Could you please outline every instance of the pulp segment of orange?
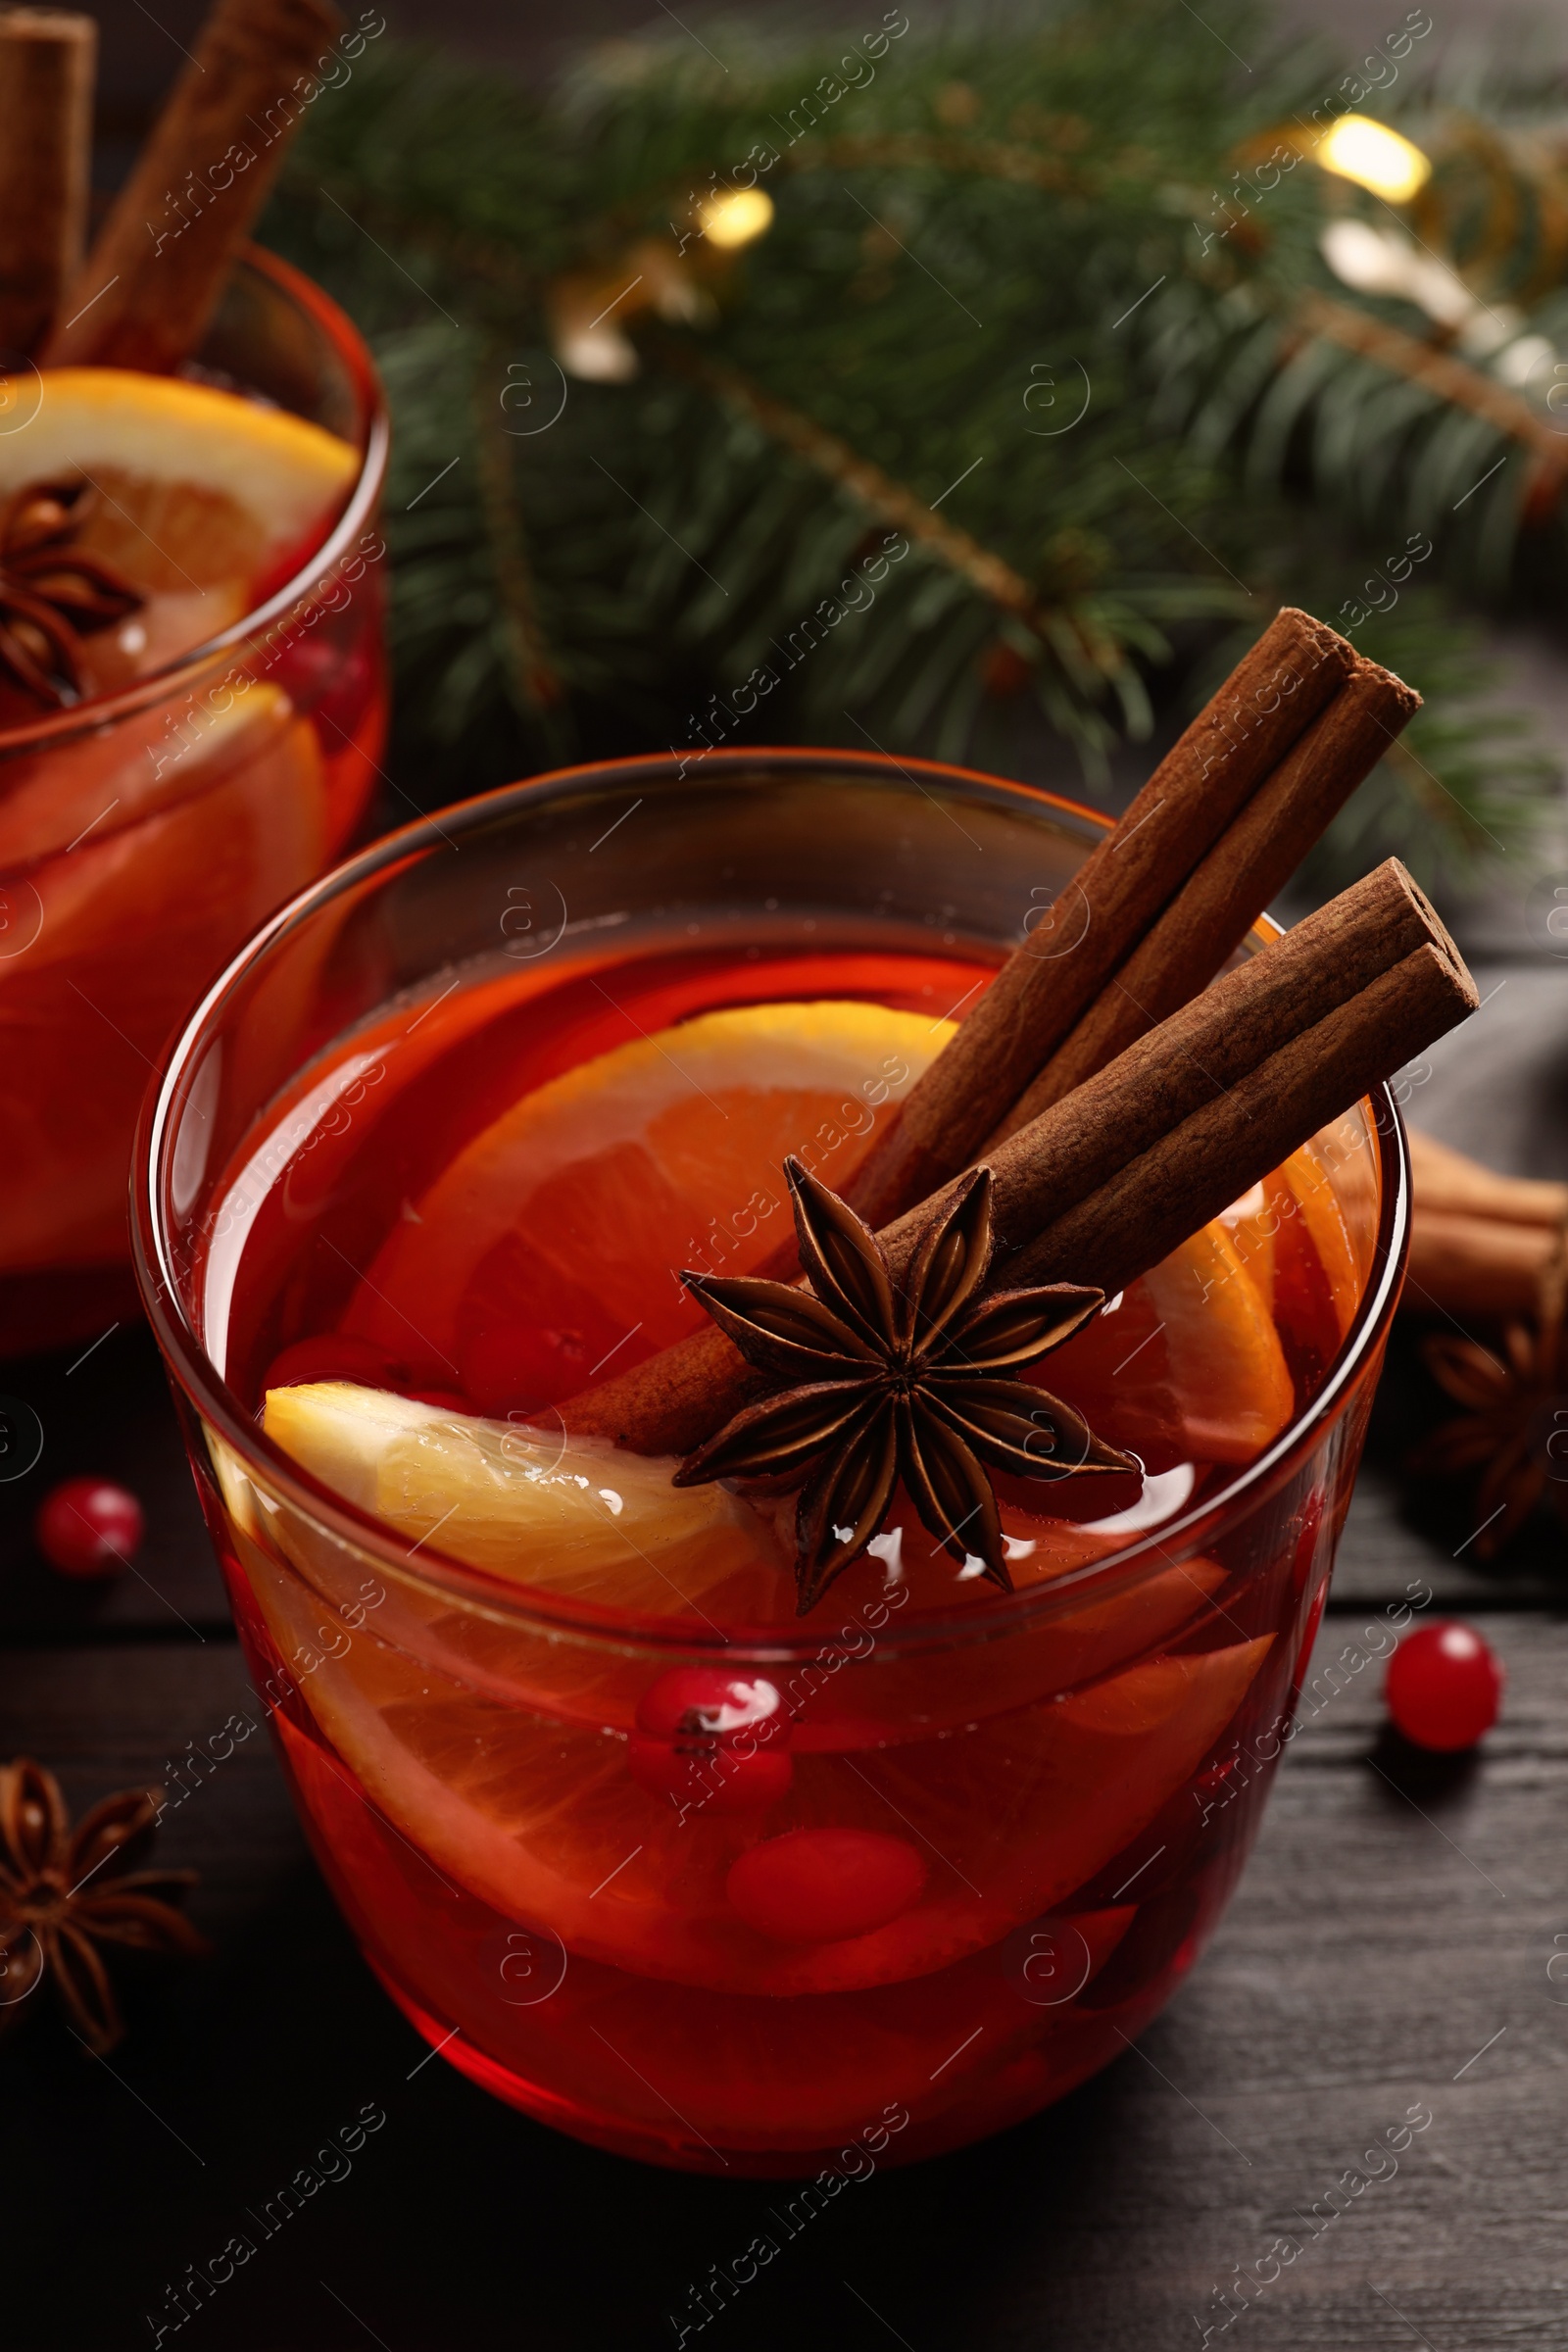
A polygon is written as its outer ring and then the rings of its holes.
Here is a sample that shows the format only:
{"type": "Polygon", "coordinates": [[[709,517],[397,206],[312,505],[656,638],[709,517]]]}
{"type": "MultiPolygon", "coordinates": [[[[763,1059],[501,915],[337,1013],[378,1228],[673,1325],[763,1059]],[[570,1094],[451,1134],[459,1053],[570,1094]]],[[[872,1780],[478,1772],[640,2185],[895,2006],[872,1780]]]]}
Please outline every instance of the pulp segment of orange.
{"type": "Polygon", "coordinates": [[[1218,1219],[1191,1237],[1117,1298],[1080,1334],[1037,1368],[1039,1382],[1078,1405],[1101,1435],[1136,1452],[1152,1472],[1165,1470],[1180,1460],[1226,1464],[1250,1461],[1279,1435],[1295,1409],[1295,1388],[1267,1301],[1242,1247],[1218,1219]]]}
{"type": "Polygon", "coordinates": [[[1335,1186],[1317,1151],[1310,1142],[1292,1154],[1272,1175],[1225,1212],[1223,1221],[1264,1299],[1272,1306],[1297,1271],[1303,1235],[1316,1265],[1336,1339],[1344,1340],[1359,1302],[1363,1281],[1353,1242],[1335,1186]]]}

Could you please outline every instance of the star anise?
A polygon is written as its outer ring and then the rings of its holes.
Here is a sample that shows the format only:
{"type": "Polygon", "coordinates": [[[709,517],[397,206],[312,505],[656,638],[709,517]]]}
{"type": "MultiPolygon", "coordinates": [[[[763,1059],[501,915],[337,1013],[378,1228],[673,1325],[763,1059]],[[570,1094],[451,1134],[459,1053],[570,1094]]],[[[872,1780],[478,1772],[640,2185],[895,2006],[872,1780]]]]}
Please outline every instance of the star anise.
{"type": "Polygon", "coordinates": [[[997,1497],[984,1463],[1026,1478],[1059,1479],[1101,1470],[1138,1471],[1134,1459],[1096,1439],[1078,1412],[1035,1386],[1007,1376],[1062,1344],[1100,1308],[1103,1293],[1067,1284],[981,1294],[992,1256],[991,1177],[983,1166],[962,1179],[947,1213],[931,1227],[903,1284],[895,1285],[878,1239],[847,1205],[793,1158],[785,1162],[808,1291],[763,1279],[682,1274],[682,1279],[749,1361],[786,1385],[743,1410],[679,1467],[677,1486],[730,1478],[771,1478],[787,1486],[805,1480],[796,1512],[798,1604],[803,1615],[877,1533],[901,1479],[923,1524],[960,1562],[978,1561],[993,1584],[1010,1591],[997,1497]]]}
{"type": "Polygon", "coordinates": [[[88,483],[34,483],[14,495],[0,519],[0,663],[23,688],[53,709],[82,697],[81,638],[124,618],[145,601],[109,564],[72,544],[89,514],[97,493],[88,483]]]}
{"type": "Polygon", "coordinates": [[[1568,1516],[1568,1351],[1565,1348],[1564,1306],[1568,1294],[1568,1259],[1561,1244],[1543,1277],[1536,1321],[1512,1320],[1502,1329],[1500,1353],[1467,1337],[1437,1335],[1427,1338],[1421,1352],[1435,1380],[1465,1412],[1440,1426],[1410,1456],[1410,1469],[1441,1476],[1484,1466],[1475,1504],[1483,1523],[1472,1543],[1479,1557],[1492,1558],[1523,1526],[1547,1494],[1568,1516]]]}
{"type": "Polygon", "coordinates": [[[99,1944],[120,1944],[157,1953],[197,1955],[210,1949],[207,1940],[170,1902],[196,1881],[194,1871],[129,1871],[152,1841],[159,1796],[141,1788],[107,1796],[90,1810],[73,1832],[60,1787],[53,1775],[26,1757],[0,1768],[0,2026],[13,2025],[24,2012],[22,2005],[46,1975],[51,1978],[69,2025],[99,2055],[122,2039],[123,2026],[99,1944]]]}

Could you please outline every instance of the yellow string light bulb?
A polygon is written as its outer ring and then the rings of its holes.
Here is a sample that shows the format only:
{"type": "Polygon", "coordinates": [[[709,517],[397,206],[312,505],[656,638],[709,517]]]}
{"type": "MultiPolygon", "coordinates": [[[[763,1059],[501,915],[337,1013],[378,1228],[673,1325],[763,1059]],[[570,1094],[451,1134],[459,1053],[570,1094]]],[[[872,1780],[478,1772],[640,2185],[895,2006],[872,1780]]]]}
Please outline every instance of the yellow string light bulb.
{"type": "Polygon", "coordinates": [[[764,233],[772,221],[774,211],[772,200],[762,189],[727,191],[709,199],[700,207],[700,219],[704,232],[710,243],[722,249],[731,250],[741,247],[764,233]]]}
{"type": "Polygon", "coordinates": [[[1316,159],[1328,170],[1353,181],[1389,202],[1403,203],[1413,197],[1431,176],[1432,165],[1424,153],[1401,134],[1371,119],[1351,114],[1339,119],[1318,147],[1316,159]]]}

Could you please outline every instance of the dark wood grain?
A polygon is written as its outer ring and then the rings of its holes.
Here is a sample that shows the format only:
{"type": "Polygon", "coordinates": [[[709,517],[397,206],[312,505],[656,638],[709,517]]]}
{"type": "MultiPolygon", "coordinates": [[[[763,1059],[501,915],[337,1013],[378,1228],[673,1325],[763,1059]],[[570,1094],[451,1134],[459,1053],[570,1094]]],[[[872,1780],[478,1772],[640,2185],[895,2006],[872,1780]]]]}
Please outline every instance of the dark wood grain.
{"type": "MultiPolygon", "coordinates": [[[[902,2340],[915,2352],[1157,2352],[1200,2344],[1213,2290],[1288,2233],[1301,2252],[1228,2333],[1262,2352],[1375,2352],[1419,2340],[1376,2289],[1440,2352],[1568,2348],[1561,2225],[1568,2194],[1562,2115],[1568,1990],[1546,1977],[1555,1935],[1568,1936],[1568,1737],[1561,1704],[1568,1627],[1517,1611],[1484,1621],[1512,1674],[1505,1720],[1474,1763],[1424,1765],[1380,1745],[1376,1669],[1352,1679],[1289,1750],[1256,1854],[1212,1950],[1137,2050],[1052,2114],[966,2154],[869,2181],[842,2199],[707,2331],[707,2344],[862,2349],[902,2340]],[[1367,2188],[1309,2243],[1302,2215],[1416,2102],[1434,2115],[1388,2180],[1367,2188]]],[[[107,2071],[41,2014],[0,2049],[0,2149],[13,2193],[7,2352],[98,2352],[154,2340],[143,2315],[368,2100],[388,2116],[357,2160],[174,2340],[258,2352],[347,2352],[376,2338],[393,2352],[513,2341],[534,2352],[671,2346],[686,2287],[749,2238],[765,2192],[647,2172],[577,2147],[503,2110],[424,2052],[362,1966],[305,1853],[270,1757],[254,1744],[237,1752],[167,1824],[168,1855],[205,1872],[193,1912],[220,1943],[210,1964],[147,1974],[131,1990],[132,2035],[107,2071]]],[[[166,1757],[223,1719],[243,1686],[234,1649],[187,1642],[124,1651],[35,1649],[0,1656],[0,1716],[8,1740],[55,1763],[75,1800],[158,1773],[166,1757]]],[[[1327,1620],[1324,1642],[1336,1652],[1355,1629],[1342,1613],[1327,1620]]]]}

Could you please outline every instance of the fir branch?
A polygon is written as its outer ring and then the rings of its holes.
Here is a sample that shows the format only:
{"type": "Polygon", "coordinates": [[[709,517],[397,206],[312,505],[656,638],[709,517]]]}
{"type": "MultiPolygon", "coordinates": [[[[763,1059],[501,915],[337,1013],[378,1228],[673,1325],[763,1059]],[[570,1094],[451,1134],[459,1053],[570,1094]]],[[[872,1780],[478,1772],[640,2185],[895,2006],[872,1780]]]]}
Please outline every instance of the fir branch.
{"type": "Polygon", "coordinates": [[[1026,145],[986,139],[969,139],[920,132],[905,132],[810,139],[787,150],[781,159],[790,171],[883,169],[935,171],[949,174],[987,177],[1062,195],[1091,196],[1099,192],[1099,176],[1026,145]]]}
{"type": "Polygon", "coordinates": [[[1015,613],[1038,635],[1047,636],[1062,615],[1044,612],[1028,582],[1010,565],[962,529],[947,521],[909,490],[809,416],[764,390],[736,368],[706,360],[693,348],[665,338],[644,338],[662,364],[709,389],[855,500],[877,519],[893,524],[933,553],[999,609],[1015,613]]]}
{"type": "MultiPolygon", "coordinates": [[[[912,558],[781,675],[755,727],[783,735],[1017,760],[1017,718],[1033,705],[1094,769],[1119,735],[1150,731],[1155,692],[1193,697],[1220,627],[1285,597],[1339,612],[1347,584],[1383,559],[1391,514],[1445,538],[1449,578],[1475,590],[1560,564],[1565,531],[1554,515],[1568,450],[1531,401],[1485,367],[1423,339],[1415,311],[1341,288],[1319,251],[1323,185],[1309,162],[1219,238],[1190,223],[1266,129],[1311,108],[1334,72],[1270,54],[1239,0],[1208,0],[1202,24],[1156,0],[1025,1],[1022,16],[916,26],[854,88],[835,79],[835,39],[714,32],[728,75],[678,36],[617,44],[546,102],[438,58],[378,43],[295,146],[270,228],[376,338],[398,421],[398,487],[389,503],[400,724],[425,760],[471,787],[575,745],[591,754],[710,731],[730,691],[842,592],[872,515],[908,538],[912,558]],[[545,343],[565,289],[637,276],[657,247],[665,296],[701,296],[703,321],[657,337],[631,320],[652,367],[633,382],[573,384],[559,424],[512,441],[493,401],[505,366],[551,369],[545,343]],[[705,203],[751,173],[775,199],[766,238],[730,256],[698,233],[705,203]],[[1047,359],[1082,368],[1094,401],[1064,438],[1032,379],[1047,359]],[[1540,492],[1521,542],[1520,466],[1488,467],[1522,447],[1540,492]],[[1245,80],[1216,52],[1214,34],[1252,63],[1245,80]]],[[[1545,775],[1467,699],[1453,630],[1409,603],[1399,665],[1433,698],[1408,741],[1347,813],[1334,857],[1396,846],[1427,873],[1523,838],[1545,775]]],[[[1528,208],[1534,272],[1557,222],[1549,172],[1528,208]]],[[[1544,294],[1526,324],[1568,351],[1568,296],[1544,294]]],[[[1470,233],[1463,177],[1451,178],[1436,241],[1470,233]]],[[[1464,167],[1493,186],[1505,141],[1464,167]]]]}
{"type": "MultiPolygon", "coordinates": [[[[477,371],[472,386],[475,426],[474,436],[486,535],[491,557],[513,686],[527,714],[554,736],[561,732],[555,717],[564,700],[563,683],[543,632],[515,487],[511,442],[505,432],[499,396],[477,371]]],[[[506,384],[506,359],[491,345],[486,371],[498,386],[506,384]]]]}
{"type": "Polygon", "coordinates": [[[1369,313],[1310,292],[1301,298],[1297,315],[1305,331],[1373,361],[1378,367],[1433,393],[1439,401],[1475,416],[1527,451],[1532,460],[1520,500],[1521,510],[1533,520],[1543,520],[1557,506],[1568,474],[1568,436],[1546,424],[1527,400],[1498,382],[1494,376],[1369,313]]]}

